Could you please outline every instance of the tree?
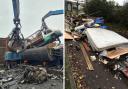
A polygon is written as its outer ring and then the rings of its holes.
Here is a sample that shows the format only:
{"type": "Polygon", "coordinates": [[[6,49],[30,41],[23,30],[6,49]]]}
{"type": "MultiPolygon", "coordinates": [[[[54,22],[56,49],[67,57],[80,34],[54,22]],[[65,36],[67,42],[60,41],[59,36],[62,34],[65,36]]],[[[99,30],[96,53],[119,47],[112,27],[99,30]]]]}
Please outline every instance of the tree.
{"type": "Polygon", "coordinates": [[[111,20],[113,16],[112,16],[115,3],[116,2],[110,1],[109,2],[105,0],[91,0],[91,1],[87,3],[88,4],[84,6],[84,9],[85,13],[90,14],[88,15],[99,17],[103,17],[107,20],[111,21],[111,20]]]}
{"type": "Polygon", "coordinates": [[[121,13],[121,20],[120,18],[121,24],[122,24],[128,28],[128,3],[126,3],[123,7],[121,13]]]}

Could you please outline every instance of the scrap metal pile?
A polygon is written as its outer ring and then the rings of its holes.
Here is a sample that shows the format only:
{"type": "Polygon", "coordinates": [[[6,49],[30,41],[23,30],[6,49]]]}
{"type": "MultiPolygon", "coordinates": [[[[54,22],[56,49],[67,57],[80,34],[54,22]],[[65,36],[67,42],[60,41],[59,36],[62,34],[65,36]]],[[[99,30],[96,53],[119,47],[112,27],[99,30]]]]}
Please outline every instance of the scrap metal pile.
{"type": "Polygon", "coordinates": [[[22,32],[21,34],[21,29],[20,16],[19,18],[20,12],[20,4],[19,0],[12,0],[14,15],[14,19],[13,19],[15,27],[13,29],[9,35],[8,38],[7,46],[8,50],[6,51],[4,56],[5,66],[7,69],[4,68],[0,70],[0,89],[36,89],[34,88],[40,89],[51,89],[52,86],[57,86],[53,88],[56,89],[60,89],[61,86],[62,88],[62,82],[56,80],[59,79],[57,80],[62,80],[62,79],[63,73],[58,74],[57,76],[47,70],[51,69],[49,70],[53,71],[51,68],[52,66],[53,68],[55,73],[57,74],[59,69],[59,73],[63,71],[62,65],[63,67],[63,44],[61,44],[60,36],[62,36],[63,35],[61,31],[59,30],[55,30],[53,31],[50,29],[49,28],[45,22],[45,19],[53,15],[58,15],[63,14],[63,10],[60,10],[50,11],[45,15],[43,16],[41,22],[42,20],[41,28],[26,38],[24,38],[22,32]],[[25,88],[24,85],[20,86],[22,84],[29,84],[33,86],[34,86],[34,83],[39,84],[45,86],[43,88],[40,86],[25,88]],[[58,83],[59,84],[55,84],[49,85],[51,80],[51,79],[55,80],[54,83],[58,83]],[[47,82],[43,85],[43,84],[47,79],[47,82]]]}
{"type": "MultiPolygon", "coordinates": [[[[71,15],[73,16],[67,16],[66,19],[66,24],[65,29],[66,27],[65,38],[66,42],[68,42],[68,40],[72,40],[75,42],[79,43],[79,47],[80,47],[86,62],[87,66],[87,70],[91,70],[91,71],[95,70],[95,67],[93,67],[93,63],[92,62],[98,61],[99,63],[103,63],[104,66],[110,70],[110,72],[112,72],[114,78],[118,79],[122,79],[120,77],[121,75],[125,75],[126,78],[128,78],[128,39],[110,30],[108,30],[108,26],[105,25],[104,20],[102,17],[94,18],[80,18],[82,17],[71,15]]],[[[78,89],[80,89],[79,87],[78,89]]]]}
{"type": "MultiPolygon", "coordinates": [[[[0,80],[1,86],[0,84],[0,89],[11,89],[13,88],[11,87],[15,87],[13,89],[23,89],[25,88],[19,88],[21,84],[23,87],[24,85],[22,84],[41,84],[45,81],[57,80],[62,81],[62,77],[59,76],[64,76],[62,74],[62,73],[58,75],[53,72],[47,72],[46,68],[45,68],[41,66],[37,66],[23,65],[17,65],[17,67],[9,70],[3,69],[4,70],[0,70],[0,80]]],[[[56,71],[58,70],[56,69],[55,69],[56,71]]],[[[61,72],[63,71],[59,71],[61,72]]]]}

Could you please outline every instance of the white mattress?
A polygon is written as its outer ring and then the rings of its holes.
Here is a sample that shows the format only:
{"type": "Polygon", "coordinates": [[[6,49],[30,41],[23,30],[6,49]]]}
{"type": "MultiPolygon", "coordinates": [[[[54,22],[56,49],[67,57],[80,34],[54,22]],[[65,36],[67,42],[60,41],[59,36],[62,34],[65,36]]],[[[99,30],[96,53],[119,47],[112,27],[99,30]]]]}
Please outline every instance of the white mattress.
{"type": "Polygon", "coordinates": [[[93,50],[98,51],[103,51],[103,50],[119,46],[124,45],[128,45],[128,39],[127,39],[120,35],[112,31],[100,28],[88,28],[86,32],[87,37],[91,46],[93,50]]]}

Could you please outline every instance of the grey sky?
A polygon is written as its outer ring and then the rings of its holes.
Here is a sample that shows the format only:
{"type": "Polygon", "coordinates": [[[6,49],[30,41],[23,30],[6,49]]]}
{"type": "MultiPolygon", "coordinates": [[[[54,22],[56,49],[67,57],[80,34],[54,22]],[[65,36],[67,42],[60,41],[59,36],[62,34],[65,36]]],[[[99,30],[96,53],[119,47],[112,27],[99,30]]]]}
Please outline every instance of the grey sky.
{"type": "Polygon", "coordinates": [[[110,1],[114,1],[120,5],[122,5],[126,2],[128,2],[128,0],[107,0],[110,1]]]}
{"type": "MultiPolygon", "coordinates": [[[[51,10],[54,10],[63,9],[64,6],[63,1],[64,0],[20,0],[20,16],[22,28],[21,31],[25,37],[29,36],[30,35],[34,32],[38,30],[39,29],[40,29],[41,24],[41,20],[42,16],[43,16],[51,10]]],[[[13,18],[14,14],[13,16],[12,0],[0,0],[0,37],[7,37],[8,35],[11,31],[14,26],[13,23],[13,18]]],[[[50,27],[48,28],[55,29],[59,29],[63,31],[63,23],[64,19],[63,16],[65,15],[58,15],[56,16],[52,16],[46,19],[47,25],[50,27]]]]}
{"type": "MultiPolygon", "coordinates": [[[[53,10],[62,9],[64,6],[64,1],[62,0],[20,0],[20,16],[22,27],[21,32],[22,30],[23,35],[26,37],[30,35],[37,30],[40,29],[41,23],[41,17],[45,15],[48,11],[53,10]]],[[[12,0],[0,0],[0,37],[7,37],[8,35],[11,31],[14,26],[13,23],[13,13],[12,4],[12,0]]],[[[58,16],[54,16],[47,18],[46,23],[47,21],[48,26],[52,29],[58,29],[63,30],[63,24],[64,20],[63,16],[65,15],[60,15],[58,16]]],[[[123,1],[128,1],[126,0],[114,0],[117,2],[121,5],[125,2],[123,1]]]]}
{"type": "MultiPolygon", "coordinates": [[[[122,5],[126,2],[128,2],[128,0],[107,0],[110,1],[114,1],[120,5],[122,5]]],[[[84,0],[79,0],[80,1],[86,1],[84,0]]],[[[77,0],[73,0],[73,1],[77,1],[77,0]]]]}

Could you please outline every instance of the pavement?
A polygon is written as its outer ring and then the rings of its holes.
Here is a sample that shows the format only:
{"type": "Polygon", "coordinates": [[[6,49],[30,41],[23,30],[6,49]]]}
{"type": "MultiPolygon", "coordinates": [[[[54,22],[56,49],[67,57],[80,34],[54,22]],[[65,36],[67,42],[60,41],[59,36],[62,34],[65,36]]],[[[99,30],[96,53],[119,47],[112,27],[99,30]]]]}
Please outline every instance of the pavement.
{"type": "MultiPolygon", "coordinates": [[[[72,59],[75,59],[74,62],[71,63],[78,62],[76,63],[80,65],[78,67],[78,65],[76,65],[81,71],[82,75],[84,75],[84,81],[86,84],[87,87],[85,88],[82,89],[88,89],[87,86],[90,89],[128,89],[128,79],[126,78],[121,74],[120,75],[119,79],[114,78],[114,74],[103,64],[98,60],[91,62],[94,68],[94,69],[95,70],[91,71],[87,69],[87,65],[85,60],[84,58],[81,50],[79,51],[73,47],[69,47],[70,44],[79,46],[79,42],[74,42],[70,40],[71,41],[65,41],[66,45],[66,47],[64,48],[69,49],[66,53],[69,58],[71,55],[72,49],[73,51],[73,55],[77,55],[72,57],[76,57],[72,59]]],[[[81,89],[83,88],[79,88],[81,89]]]]}

